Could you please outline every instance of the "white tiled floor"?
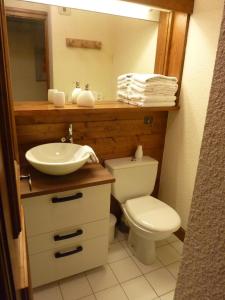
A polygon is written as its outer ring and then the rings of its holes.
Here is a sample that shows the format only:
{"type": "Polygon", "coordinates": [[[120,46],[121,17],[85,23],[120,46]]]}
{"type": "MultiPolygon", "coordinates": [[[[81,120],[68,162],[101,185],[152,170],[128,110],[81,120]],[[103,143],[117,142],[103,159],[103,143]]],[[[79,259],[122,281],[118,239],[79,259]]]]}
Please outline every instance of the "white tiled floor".
{"type": "Polygon", "coordinates": [[[108,261],[106,265],[60,281],[34,290],[34,300],[124,300],[173,300],[177,276],[180,264],[181,256],[183,247],[183,243],[173,236],[166,240],[157,242],[156,247],[157,258],[155,262],[148,266],[141,263],[137,258],[133,256],[127,245],[127,236],[119,232],[114,243],[110,245],[108,261]]]}

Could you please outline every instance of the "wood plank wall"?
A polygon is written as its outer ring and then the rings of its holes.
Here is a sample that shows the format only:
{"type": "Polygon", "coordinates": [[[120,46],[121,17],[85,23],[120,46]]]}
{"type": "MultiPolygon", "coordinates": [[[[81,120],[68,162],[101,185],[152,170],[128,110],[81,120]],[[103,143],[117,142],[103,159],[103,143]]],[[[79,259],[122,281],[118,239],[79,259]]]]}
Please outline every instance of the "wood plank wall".
{"type": "Polygon", "coordinates": [[[74,143],[91,146],[94,150],[102,163],[107,159],[117,158],[134,155],[137,145],[143,145],[144,154],[152,156],[159,161],[159,170],[157,179],[156,192],[158,191],[159,178],[163,154],[168,112],[164,111],[160,112],[129,111],[125,112],[91,113],[79,113],[72,111],[67,111],[59,113],[55,111],[39,113],[38,112],[24,116],[16,115],[17,133],[21,164],[25,164],[25,160],[24,155],[27,150],[33,146],[50,142],[59,142],[62,136],[67,135],[69,123],[73,123],[73,129],[74,143]],[[148,117],[152,120],[151,124],[144,124],[144,117],[148,117]]]}

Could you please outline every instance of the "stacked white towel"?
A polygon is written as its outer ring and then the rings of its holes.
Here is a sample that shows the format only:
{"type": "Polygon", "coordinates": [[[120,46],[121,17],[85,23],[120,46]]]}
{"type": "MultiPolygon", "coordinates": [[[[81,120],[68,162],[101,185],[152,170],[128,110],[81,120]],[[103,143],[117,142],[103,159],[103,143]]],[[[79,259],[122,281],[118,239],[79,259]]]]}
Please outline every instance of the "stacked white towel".
{"type": "Polygon", "coordinates": [[[118,100],[134,105],[141,106],[151,107],[164,106],[175,106],[176,94],[178,87],[177,80],[175,77],[171,77],[157,74],[144,74],[131,73],[127,74],[119,75],[117,83],[118,91],[117,89],[118,100]]]}
{"type": "Polygon", "coordinates": [[[132,78],[132,77],[134,73],[129,73],[121,75],[117,78],[117,99],[120,101],[127,103],[129,102],[129,96],[131,88],[132,78]]]}

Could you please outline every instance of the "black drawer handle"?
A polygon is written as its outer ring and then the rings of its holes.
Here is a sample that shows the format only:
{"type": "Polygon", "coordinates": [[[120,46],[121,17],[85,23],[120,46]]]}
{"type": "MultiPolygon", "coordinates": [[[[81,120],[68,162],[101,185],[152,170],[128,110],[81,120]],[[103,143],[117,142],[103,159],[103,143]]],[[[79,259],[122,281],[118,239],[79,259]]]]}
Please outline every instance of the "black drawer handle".
{"type": "Polygon", "coordinates": [[[64,252],[57,252],[54,254],[55,258],[60,258],[72,255],[80,252],[83,251],[83,247],[81,246],[79,246],[75,249],[70,251],[64,252]]]}
{"type": "Polygon", "coordinates": [[[73,195],[62,197],[53,197],[52,199],[52,203],[58,203],[74,200],[79,199],[83,197],[83,193],[79,192],[79,193],[73,195]]]}
{"type": "Polygon", "coordinates": [[[83,230],[81,229],[76,230],[78,231],[65,235],[58,235],[60,234],[54,235],[54,239],[55,241],[59,241],[67,239],[78,236],[83,234],[83,230]]]}

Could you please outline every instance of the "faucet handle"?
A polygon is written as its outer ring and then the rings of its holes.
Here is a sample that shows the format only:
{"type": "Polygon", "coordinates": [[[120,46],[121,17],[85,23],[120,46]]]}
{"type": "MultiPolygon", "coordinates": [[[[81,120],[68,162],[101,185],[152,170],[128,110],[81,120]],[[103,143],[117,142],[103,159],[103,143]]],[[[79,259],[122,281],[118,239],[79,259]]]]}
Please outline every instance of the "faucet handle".
{"type": "Polygon", "coordinates": [[[65,143],[66,142],[66,138],[64,137],[62,137],[61,140],[62,143],[65,143]]]}

